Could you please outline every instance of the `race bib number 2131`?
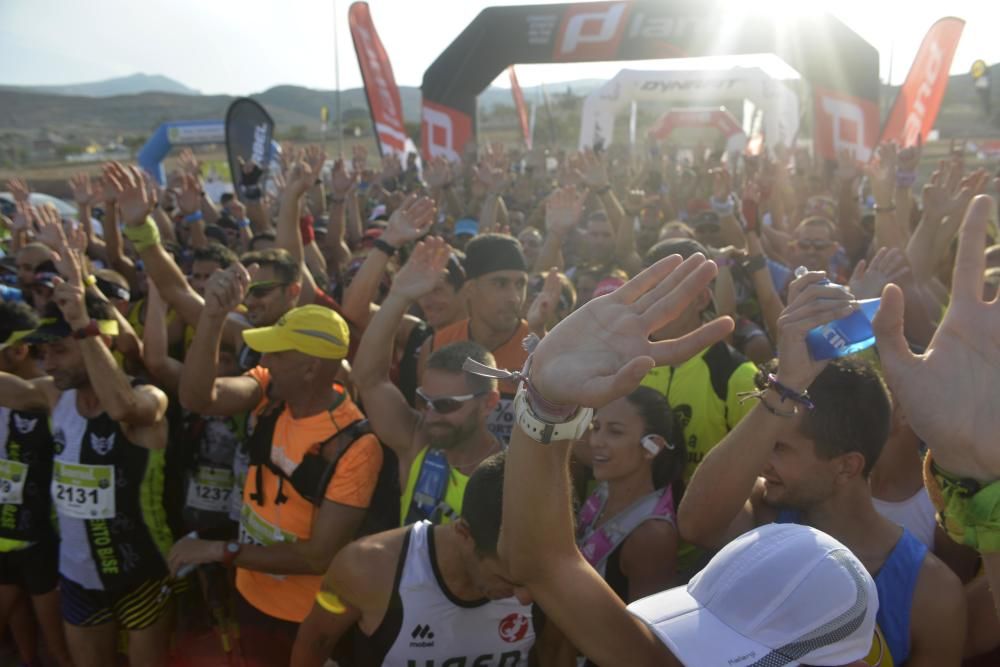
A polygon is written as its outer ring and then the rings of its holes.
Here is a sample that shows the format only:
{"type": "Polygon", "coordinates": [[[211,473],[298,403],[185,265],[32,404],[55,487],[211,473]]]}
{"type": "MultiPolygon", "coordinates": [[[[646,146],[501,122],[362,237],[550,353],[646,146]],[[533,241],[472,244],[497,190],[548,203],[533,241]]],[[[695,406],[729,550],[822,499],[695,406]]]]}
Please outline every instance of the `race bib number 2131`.
{"type": "Polygon", "coordinates": [[[60,513],[70,517],[82,519],[109,519],[115,517],[115,498],[114,467],[107,465],[94,465],[72,464],[55,461],[51,489],[52,497],[60,513]]]}

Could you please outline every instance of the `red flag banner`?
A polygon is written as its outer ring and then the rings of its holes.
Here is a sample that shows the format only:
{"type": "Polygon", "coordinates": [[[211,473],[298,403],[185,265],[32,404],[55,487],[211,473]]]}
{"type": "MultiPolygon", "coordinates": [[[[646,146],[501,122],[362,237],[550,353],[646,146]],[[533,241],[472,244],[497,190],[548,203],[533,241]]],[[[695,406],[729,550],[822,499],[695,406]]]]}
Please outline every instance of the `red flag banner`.
{"type": "Polygon", "coordinates": [[[517,78],[513,64],[508,69],[512,93],[517,113],[521,127],[525,145],[529,151],[532,147],[532,141],[531,132],[529,124],[528,112],[523,94],[517,78]]]}
{"type": "Polygon", "coordinates": [[[373,25],[368,5],[364,2],[354,2],[349,9],[349,26],[363,79],[368,103],[381,154],[386,155],[390,153],[405,155],[406,134],[403,121],[403,113],[399,90],[396,84],[389,59],[373,25]]]}
{"type": "Polygon", "coordinates": [[[901,147],[908,147],[925,140],[933,126],[948,84],[949,72],[965,23],[961,18],[947,17],[939,20],[932,26],[923,40],[908,74],[895,100],[882,132],[880,141],[894,141],[901,147]]]}

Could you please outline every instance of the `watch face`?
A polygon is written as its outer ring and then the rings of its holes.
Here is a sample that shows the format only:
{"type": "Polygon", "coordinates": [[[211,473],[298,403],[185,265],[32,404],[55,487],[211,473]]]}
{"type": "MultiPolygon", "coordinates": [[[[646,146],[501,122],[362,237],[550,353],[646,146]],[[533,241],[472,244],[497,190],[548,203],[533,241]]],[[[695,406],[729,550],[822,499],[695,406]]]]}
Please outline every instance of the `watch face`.
{"type": "Polygon", "coordinates": [[[226,546],[227,551],[234,554],[240,551],[240,544],[233,542],[229,542],[226,546]]]}

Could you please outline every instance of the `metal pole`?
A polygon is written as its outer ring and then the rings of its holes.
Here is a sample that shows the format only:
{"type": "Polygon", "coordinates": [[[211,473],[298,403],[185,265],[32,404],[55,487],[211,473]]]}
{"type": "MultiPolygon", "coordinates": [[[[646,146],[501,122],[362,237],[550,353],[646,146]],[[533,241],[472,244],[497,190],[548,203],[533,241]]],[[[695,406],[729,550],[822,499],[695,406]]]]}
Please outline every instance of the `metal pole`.
{"type": "Polygon", "coordinates": [[[333,0],[334,16],[334,35],[333,35],[335,71],[335,129],[337,137],[337,150],[339,155],[343,156],[343,131],[341,123],[341,99],[339,61],[339,42],[337,32],[337,1],[333,0]]]}

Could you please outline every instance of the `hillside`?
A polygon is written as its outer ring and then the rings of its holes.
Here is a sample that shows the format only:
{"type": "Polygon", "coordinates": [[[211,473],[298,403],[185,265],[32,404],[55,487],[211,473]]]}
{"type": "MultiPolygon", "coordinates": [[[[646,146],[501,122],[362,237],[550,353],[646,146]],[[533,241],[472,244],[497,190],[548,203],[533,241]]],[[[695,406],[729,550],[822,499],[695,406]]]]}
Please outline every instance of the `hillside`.
{"type": "Polygon", "coordinates": [[[190,88],[171,78],[161,75],[149,75],[142,72],[130,75],[94,82],[76,84],[27,86],[0,86],[24,92],[75,96],[106,97],[136,94],[148,92],[158,92],[188,95],[199,95],[199,91],[190,88]]]}

